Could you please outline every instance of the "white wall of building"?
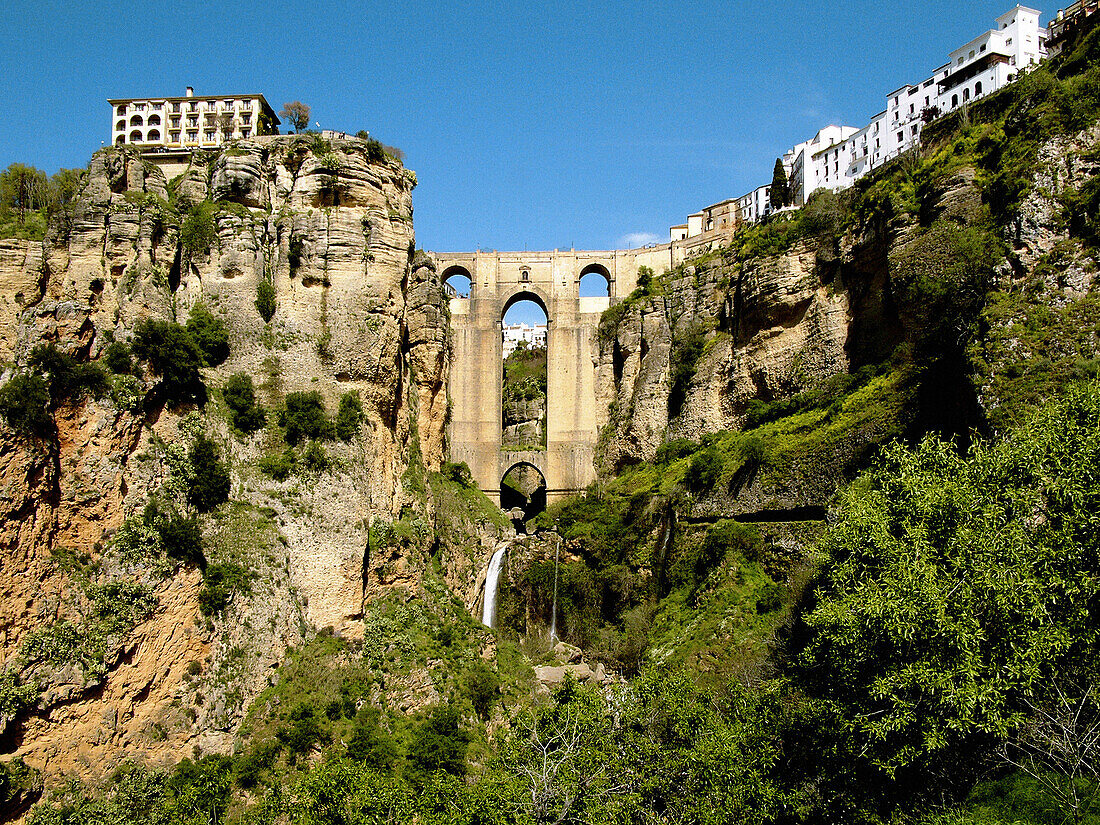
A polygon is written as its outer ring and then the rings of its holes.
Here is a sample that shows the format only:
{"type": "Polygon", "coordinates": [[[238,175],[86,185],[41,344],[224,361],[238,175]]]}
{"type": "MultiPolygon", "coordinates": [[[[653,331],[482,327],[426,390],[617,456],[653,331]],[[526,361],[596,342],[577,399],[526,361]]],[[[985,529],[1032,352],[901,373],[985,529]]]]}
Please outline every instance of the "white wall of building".
{"type": "Polygon", "coordinates": [[[529,325],[521,323],[519,324],[508,324],[502,325],[503,335],[503,357],[507,358],[521,341],[525,341],[530,349],[545,348],[547,339],[547,325],[529,325]]]}

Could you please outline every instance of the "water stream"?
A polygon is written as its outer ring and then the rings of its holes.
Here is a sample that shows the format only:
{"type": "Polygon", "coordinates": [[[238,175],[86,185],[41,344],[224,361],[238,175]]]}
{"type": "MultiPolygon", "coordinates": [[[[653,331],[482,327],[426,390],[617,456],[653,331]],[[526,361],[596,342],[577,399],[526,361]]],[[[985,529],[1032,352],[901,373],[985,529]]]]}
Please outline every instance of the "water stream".
{"type": "Polygon", "coordinates": [[[497,594],[499,577],[504,555],[508,547],[508,543],[502,543],[493,555],[488,566],[484,588],[484,595],[482,617],[482,623],[490,628],[495,627],[497,594]]]}

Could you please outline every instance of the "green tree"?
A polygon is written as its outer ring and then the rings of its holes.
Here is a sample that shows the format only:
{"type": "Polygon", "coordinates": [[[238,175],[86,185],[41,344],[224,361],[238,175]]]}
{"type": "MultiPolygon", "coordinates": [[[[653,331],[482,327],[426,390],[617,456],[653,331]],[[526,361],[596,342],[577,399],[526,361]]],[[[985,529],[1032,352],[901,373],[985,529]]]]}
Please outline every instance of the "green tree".
{"type": "Polygon", "coordinates": [[[257,296],[255,301],[255,305],[262,318],[266,323],[270,322],[277,309],[276,293],[274,287],[271,282],[266,279],[262,279],[257,287],[257,296]]]}
{"type": "Polygon", "coordinates": [[[47,382],[40,376],[35,374],[17,373],[0,390],[0,413],[9,426],[22,433],[45,436],[53,426],[53,420],[48,409],[51,400],[47,382]]]}
{"type": "Polygon", "coordinates": [[[266,414],[262,406],[258,404],[251,376],[245,373],[238,373],[231,376],[223,389],[223,397],[230,410],[232,426],[246,433],[252,433],[262,428],[266,422],[266,414]]]}
{"type": "Polygon", "coordinates": [[[194,476],[188,492],[188,501],[200,512],[208,511],[228,500],[231,484],[229,472],[221,460],[215,443],[203,434],[199,434],[192,446],[189,457],[194,471],[194,476]]]}
{"type": "Polygon", "coordinates": [[[229,341],[228,332],[223,321],[212,314],[204,304],[198,303],[191,308],[186,325],[187,330],[203,355],[204,365],[211,367],[219,365],[225,361],[229,353],[229,341]]]}
{"type": "Polygon", "coordinates": [[[139,358],[147,362],[152,372],[161,378],[161,388],[169,400],[176,404],[193,399],[201,402],[205,400],[205,390],[199,370],[204,363],[204,356],[185,327],[171,322],[149,319],[139,324],[134,337],[133,352],[139,358]]]}
{"type": "Polygon", "coordinates": [[[415,777],[422,781],[433,773],[442,772],[461,777],[466,771],[466,753],[470,736],[461,726],[457,709],[450,705],[438,705],[429,709],[427,716],[413,730],[409,746],[408,761],[415,777]]]}
{"type": "Polygon", "coordinates": [[[334,430],[332,422],[328,419],[323,398],[318,391],[291,393],[287,395],[284,408],[279,415],[279,423],[285,430],[285,436],[288,443],[295,445],[304,438],[317,439],[331,438],[334,430]]]}
{"type": "Polygon", "coordinates": [[[770,205],[774,209],[779,209],[790,205],[791,203],[788,180],[784,165],[781,159],[777,158],[775,164],[773,172],[773,180],[769,192],[770,205]]]}
{"type": "Polygon", "coordinates": [[[362,404],[358,392],[350,391],[343,394],[340,401],[335,423],[335,433],[342,441],[350,441],[358,432],[363,415],[362,404]]]}
{"type": "Polygon", "coordinates": [[[1074,387],[998,444],[977,444],[964,456],[952,445],[929,437],[913,450],[898,444],[886,450],[880,462],[845,493],[841,518],[823,542],[831,560],[814,592],[795,671],[804,690],[821,701],[835,747],[851,756],[845,775],[860,778],[847,791],[858,796],[878,788],[886,805],[905,788],[928,787],[948,791],[941,778],[949,775],[964,790],[994,746],[1026,722],[1029,708],[1056,678],[1094,685],[1100,659],[1100,631],[1091,608],[1100,600],[1100,455],[1100,385],[1074,387]]]}
{"type": "Polygon", "coordinates": [[[346,754],[348,758],[364,764],[374,770],[381,772],[391,772],[399,757],[399,752],[395,741],[380,725],[380,714],[378,709],[368,704],[363,704],[355,714],[351,736],[348,741],[346,754]]]}

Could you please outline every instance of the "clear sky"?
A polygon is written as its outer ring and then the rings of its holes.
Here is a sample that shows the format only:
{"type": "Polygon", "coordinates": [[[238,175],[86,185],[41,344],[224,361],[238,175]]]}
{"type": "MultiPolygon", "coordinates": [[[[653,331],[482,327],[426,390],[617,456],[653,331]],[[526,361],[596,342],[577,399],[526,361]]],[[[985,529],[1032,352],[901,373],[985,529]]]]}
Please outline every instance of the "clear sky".
{"type": "MultiPolygon", "coordinates": [[[[0,168],[19,160],[47,171],[82,166],[110,135],[109,97],[180,95],[189,84],[199,94],[263,93],[276,110],[291,99],[306,102],[320,127],[354,132],[360,129],[404,150],[420,181],[414,197],[417,244],[436,251],[614,248],[667,239],[667,229],[700,208],[768,182],[778,154],[832,122],[862,126],[898,85],[923,79],[956,47],[994,26],[994,18],[1014,5],[1008,0],[931,0],[808,2],[592,2],[531,3],[406,0],[317,3],[313,2],[6,0],[0,7],[0,99],[7,113],[0,134],[0,168]]],[[[1045,22],[1057,9],[1043,8],[1045,22]]]]}

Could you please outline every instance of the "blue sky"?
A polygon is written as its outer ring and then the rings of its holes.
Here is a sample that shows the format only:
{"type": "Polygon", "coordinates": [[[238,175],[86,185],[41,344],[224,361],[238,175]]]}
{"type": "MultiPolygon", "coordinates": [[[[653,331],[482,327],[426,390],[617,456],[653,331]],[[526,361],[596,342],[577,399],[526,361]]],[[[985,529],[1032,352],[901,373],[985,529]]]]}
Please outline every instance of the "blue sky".
{"type": "MultiPolygon", "coordinates": [[[[100,2],[8,0],[0,9],[0,32],[8,46],[0,57],[0,99],[8,111],[0,137],[0,167],[23,161],[52,173],[61,167],[81,167],[109,135],[109,97],[181,94],[188,84],[200,94],[263,93],[277,111],[285,101],[303,100],[324,129],[364,130],[404,150],[421,183],[413,196],[418,245],[437,251],[614,248],[667,237],[667,228],[701,207],[768,182],[776,155],[831,122],[861,125],[883,106],[886,91],[925,78],[952,49],[993,26],[994,18],[1013,5],[1006,0],[895,2],[614,2],[590,3],[336,2],[100,2]]],[[[1044,22],[1057,9],[1044,7],[1044,22]]]]}

